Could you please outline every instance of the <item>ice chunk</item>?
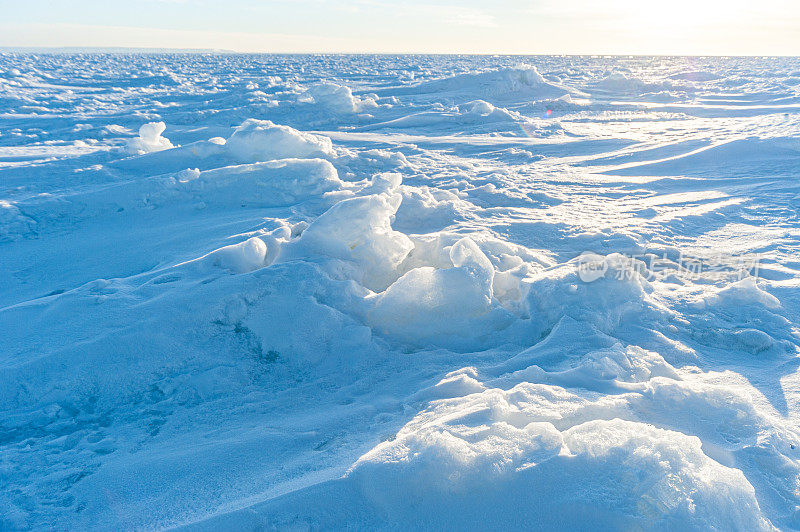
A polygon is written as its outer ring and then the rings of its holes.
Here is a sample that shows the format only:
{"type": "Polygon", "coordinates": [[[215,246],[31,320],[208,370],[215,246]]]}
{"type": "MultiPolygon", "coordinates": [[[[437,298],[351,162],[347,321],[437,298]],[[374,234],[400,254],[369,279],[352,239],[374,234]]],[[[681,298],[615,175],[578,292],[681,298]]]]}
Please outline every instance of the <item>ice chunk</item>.
{"type": "Polygon", "coordinates": [[[325,82],[321,82],[313,85],[308,89],[308,93],[313,99],[315,103],[334,113],[340,114],[347,113],[355,113],[370,109],[377,107],[375,100],[371,98],[360,98],[353,95],[352,91],[349,87],[333,83],[325,82]]]}
{"type": "Polygon", "coordinates": [[[466,237],[456,242],[452,247],[450,251],[450,257],[454,266],[458,268],[464,268],[471,272],[473,276],[491,295],[492,287],[492,281],[494,270],[492,264],[486,256],[470,238],[466,237]]]}
{"type": "Polygon", "coordinates": [[[419,267],[409,271],[378,296],[374,307],[369,314],[369,322],[383,334],[413,343],[429,341],[441,345],[446,345],[450,336],[470,337],[481,332],[487,332],[485,323],[476,327],[475,321],[487,316],[492,309],[492,288],[494,269],[490,261],[470,238],[462,238],[450,248],[450,258],[453,268],[437,269],[430,267],[419,267]]]}
{"type": "Polygon", "coordinates": [[[275,124],[268,120],[248,119],[235,129],[225,145],[229,154],[236,159],[242,162],[251,162],[290,158],[321,158],[332,157],[334,153],[331,140],[327,137],[302,132],[287,126],[275,124]]]}
{"type": "Polygon", "coordinates": [[[413,247],[412,243],[406,235],[392,229],[391,220],[403,199],[399,194],[375,194],[344,200],[336,204],[312,223],[303,232],[295,247],[288,256],[320,255],[353,262],[357,266],[361,282],[370,289],[379,291],[385,289],[397,276],[396,269],[413,247]]]}
{"type": "MultiPolygon", "coordinates": [[[[529,384],[505,392],[493,389],[465,397],[437,402],[402,428],[395,439],[382,443],[361,458],[340,484],[357,486],[364,497],[353,502],[403,528],[439,523],[466,529],[477,520],[491,528],[585,528],[589,522],[595,528],[700,528],[772,530],[755,497],[755,491],[741,471],[724,466],[705,455],[699,438],[637,422],[618,419],[586,421],[565,429],[556,428],[568,420],[545,421],[548,405],[559,404],[568,411],[578,407],[568,392],[529,384]],[[530,494],[540,494],[532,501],[530,494]]],[[[337,500],[336,492],[315,492],[315,503],[325,506],[337,500]]]]}
{"type": "Polygon", "coordinates": [[[142,155],[148,153],[166,150],[174,147],[172,143],[166,138],[160,135],[166,130],[166,124],[163,122],[150,122],[141,126],[139,130],[139,136],[132,139],[128,142],[127,149],[130,154],[135,155],[142,155]]]}
{"type": "Polygon", "coordinates": [[[287,205],[322,195],[326,192],[339,189],[343,186],[336,170],[331,163],[323,159],[284,159],[226,167],[201,172],[199,178],[186,184],[187,189],[209,203],[220,203],[234,205],[272,206],[287,205]]]}

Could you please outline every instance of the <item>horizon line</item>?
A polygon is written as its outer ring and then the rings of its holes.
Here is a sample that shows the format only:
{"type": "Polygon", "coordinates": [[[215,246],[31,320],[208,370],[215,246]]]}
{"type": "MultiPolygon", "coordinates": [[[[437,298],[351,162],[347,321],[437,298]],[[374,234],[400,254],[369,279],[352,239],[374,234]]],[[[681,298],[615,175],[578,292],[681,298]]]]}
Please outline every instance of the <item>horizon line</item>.
{"type": "Polygon", "coordinates": [[[800,58],[800,55],[782,54],[676,54],[660,53],[656,54],[638,53],[549,53],[533,52],[529,53],[479,52],[410,52],[330,51],[275,52],[261,51],[239,51],[226,49],[200,48],[146,47],[106,46],[0,46],[0,53],[101,53],[122,55],[139,53],[144,54],[174,53],[187,54],[240,55],[313,56],[336,55],[391,56],[395,55],[410,56],[497,56],[520,57],[551,57],[555,56],[570,57],[675,57],[698,58],[756,58],[760,57],[777,58],[800,58]]]}

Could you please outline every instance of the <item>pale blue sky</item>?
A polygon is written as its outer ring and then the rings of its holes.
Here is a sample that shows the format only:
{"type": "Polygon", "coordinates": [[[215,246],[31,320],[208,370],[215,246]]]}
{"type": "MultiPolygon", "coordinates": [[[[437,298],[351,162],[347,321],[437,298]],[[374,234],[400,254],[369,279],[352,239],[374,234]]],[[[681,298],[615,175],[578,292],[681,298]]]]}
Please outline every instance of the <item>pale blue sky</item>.
{"type": "Polygon", "coordinates": [[[106,46],[183,48],[220,48],[246,52],[379,52],[635,54],[800,55],[800,0],[671,0],[665,3],[642,0],[507,0],[488,1],[408,0],[129,0],[0,0],[0,46],[106,46]]]}

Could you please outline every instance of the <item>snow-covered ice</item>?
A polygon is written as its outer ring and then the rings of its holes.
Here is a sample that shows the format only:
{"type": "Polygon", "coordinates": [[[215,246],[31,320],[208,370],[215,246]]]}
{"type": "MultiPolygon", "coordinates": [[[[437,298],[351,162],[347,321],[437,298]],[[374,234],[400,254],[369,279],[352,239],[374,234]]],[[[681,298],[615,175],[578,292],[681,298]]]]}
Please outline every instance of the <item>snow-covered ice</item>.
{"type": "Polygon", "coordinates": [[[0,65],[0,529],[625,529],[799,530],[800,513],[800,59],[444,56],[358,56],[5,54],[0,65]]]}

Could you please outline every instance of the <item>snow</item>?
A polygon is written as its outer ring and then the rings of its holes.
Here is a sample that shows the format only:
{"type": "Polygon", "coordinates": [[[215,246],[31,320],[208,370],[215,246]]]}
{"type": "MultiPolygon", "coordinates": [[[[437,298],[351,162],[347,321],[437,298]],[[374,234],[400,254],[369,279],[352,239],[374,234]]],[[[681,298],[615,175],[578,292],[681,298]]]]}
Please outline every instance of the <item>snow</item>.
{"type": "Polygon", "coordinates": [[[407,236],[392,229],[390,222],[403,198],[397,193],[381,193],[342,200],[312,222],[287,253],[290,257],[307,256],[324,256],[347,261],[353,264],[356,277],[366,287],[375,290],[384,290],[397,276],[397,268],[414,245],[407,236]]]}
{"type": "Polygon", "coordinates": [[[16,240],[35,231],[36,221],[22,214],[18,207],[6,200],[0,200],[0,241],[16,240]]]}
{"type": "Polygon", "coordinates": [[[234,157],[243,162],[265,161],[277,159],[296,158],[325,157],[333,154],[332,142],[328,138],[301,132],[287,126],[277,125],[268,120],[248,119],[235,129],[225,145],[228,152],[234,157]]]}
{"type": "Polygon", "coordinates": [[[436,80],[425,81],[397,92],[401,94],[440,94],[446,96],[451,96],[457,99],[470,98],[503,102],[509,100],[540,99],[561,96],[570,92],[574,89],[555,83],[547,81],[539,72],[536,66],[524,64],[511,67],[491,69],[481,72],[472,72],[436,80]]]}
{"type": "Polygon", "coordinates": [[[162,135],[166,128],[165,122],[150,122],[143,125],[139,128],[139,136],[130,140],[128,144],[128,152],[133,155],[140,155],[169,149],[174,147],[170,141],[162,135]]]}
{"type": "Polygon", "coordinates": [[[480,331],[482,335],[488,329],[485,320],[492,309],[494,267],[489,260],[471,239],[465,237],[451,246],[449,251],[451,266],[439,269],[429,266],[414,268],[406,273],[376,297],[375,307],[368,314],[369,324],[384,334],[398,338],[408,344],[439,345],[452,345],[470,336],[469,331],[480,331]]]}
{"type": "Polygon", "coordinates": [[[267,246],[264,241],[257,237],[252,237],[243,242],[226,246],[212,252],[204,258],[218,267],[228,270],[232,273],[246,273],[257,269],[264,266],[267,254],[267,246]]]}
{"type": "Polygon", "coordinates": [[[336,170],[331,163],[323,159],[297,159],[291,158],[248,164],[229,166],[202,171],[195,179],[186,179],[185,174],[178,173],[177,178],[176,190],[188,194],[207,203],[235,206],[248,205],[271,206],[289,205],[313,197],[322,196],[327,192],[340,189],[343,185],[336,170]]]}
{"type": "Polygon", "coordinates": [[[328,82],[320,82],[310,86],[308,90],[308,94],[315,104],[325,111],[336,114],[343,113],[357,113],[367,111],[377,107],[375,98],[368,96],[362,97],[354,96],[350,87],[328,82]]]}
{"type": "MultiPolygon", "coordinates": [[[[363,506],[376,513],[386,512],[387,521],[414,528],[436,522],[442,526],[471,527],[481,518],[481,526],[570,527],[591,521],[594,527],[668,527],[680,523],[681,527],[745,528],[751,530],[770,530],[768,522],[761,516],[754,491],[740,471],[723,466],[704,455],[699,438],[620,419],[586,421],[561,431],[548,421],[535,421],[538,416],[529,409],[515,410],[518,401],[491,389],[472,400],[471,418],[482,417],[480,426],[452,417],[444,422],[430,420],[415,430],[405,427],[393,442],[380,444],[357,462],[344,481],[356,484],[364,495],[363,506]],[[455,511],[445,519],[439,509],[442,503],[455,511]],[[610,502],[629,511],[609,511],[610,502]],[[529,505],[544,512],[519,512],[529,505]]],[[[513,393],[529,399],[536,396],[536,389],[514,388],[513,393]]]]}
{"type": "Polygon", "coordinates": [[[649,529],[800,530],[800,230],[797,59],[439,56],[361,56],[4,54],[0,56],[0,477],[0,529],[649,529]]]}

